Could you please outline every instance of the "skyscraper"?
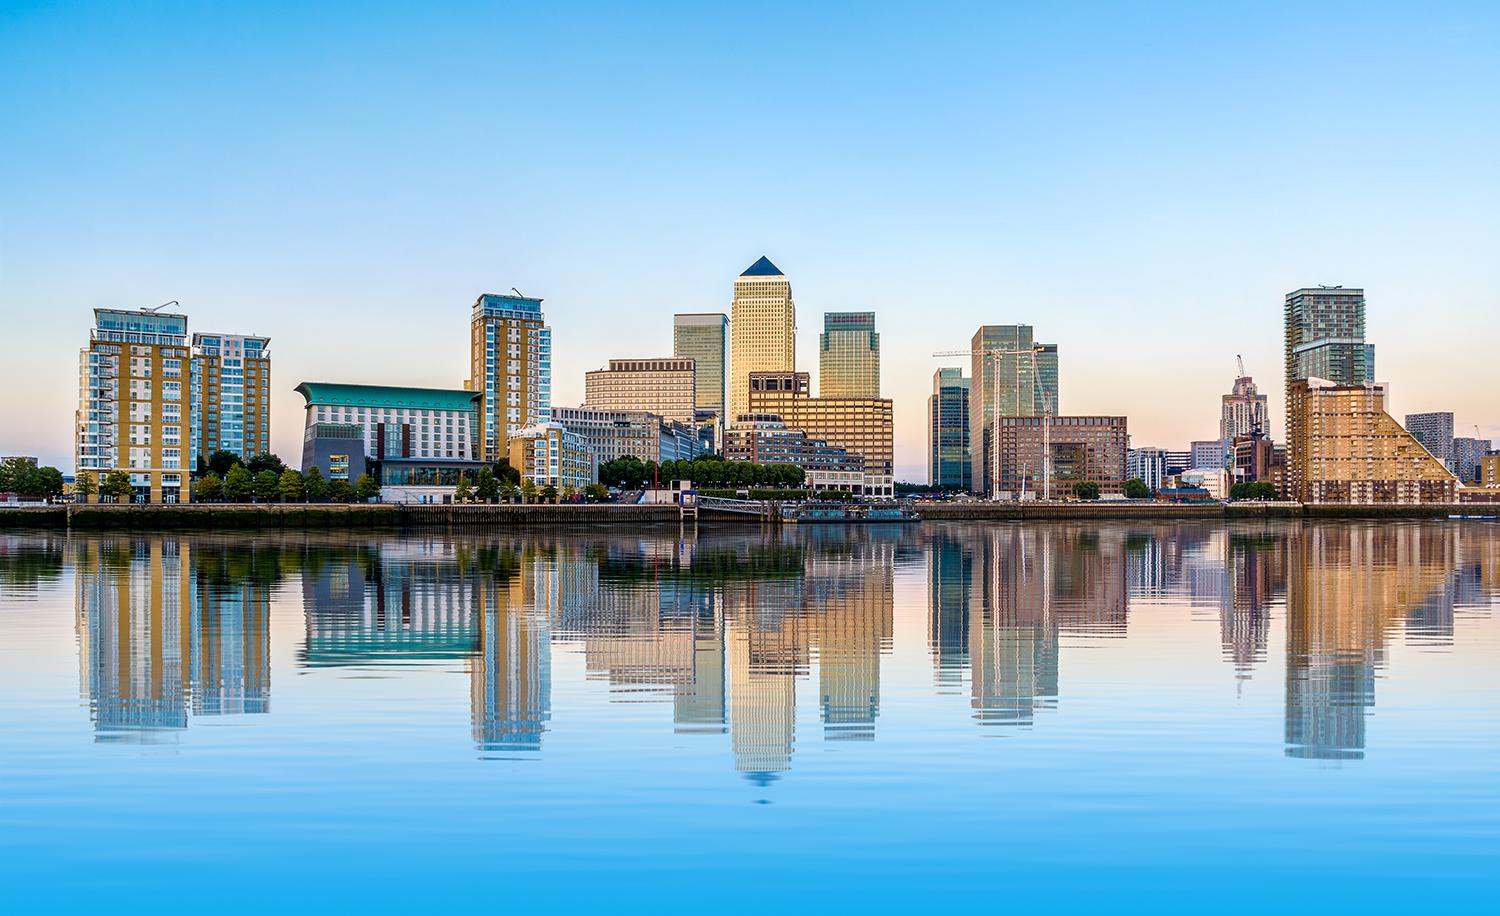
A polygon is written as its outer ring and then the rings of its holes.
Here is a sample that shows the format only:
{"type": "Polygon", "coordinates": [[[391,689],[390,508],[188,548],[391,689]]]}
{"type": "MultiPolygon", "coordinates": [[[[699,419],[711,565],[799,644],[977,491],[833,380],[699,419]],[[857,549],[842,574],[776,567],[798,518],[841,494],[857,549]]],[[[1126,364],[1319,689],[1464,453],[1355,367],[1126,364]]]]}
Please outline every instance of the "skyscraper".
{"type": "Polygon", "coordinates": [[[1059,413],[1058,392],[1058,351],[1056,345],[1035,343],[1030,325],[980,326],[971,340],[972,359],[970,405],[971,488],[976,492],[988,492],[991,473],[985,457],[991,449],[988,442],[994,417],[1033,416],[1059,413]]]}
{"type": "Polygon", "coordinates": [[[1492,445],[1490,440],[1466,437],[1456,437],[1453,441],[1453,471],[1461,482],[1473,482],[1479,479],[1481,460],[1489,451],[1492,445]]]}
{"type": "Polygon", "coordinates": [[[197,454],[205,460],[216,451],[228,451],[245,458],[269,452],[270,374],[269,337],[195,333],[193,337],[193,403],[203,406],[194,423],[197,454]]]}
{"type": "Polygon", "coordinates": [[[875,318],[872,312],[825,312],[824,331],[820,336],[820,395],[824,397],[880,397],[880,360],[879,335],[875,330],[875,318]]]}
{"type": "Polygon", "coordinates": [[[1409,414],[1405,416],[1403,425],[1431,454],[1451,470],[1455,470],[1454,433],[1454,416],[1452,412],[1428,412],[1430,413],[1409,414]]]}
{"type": "Polygon", "coordinates": [[[971,380],[964,377],[962,368],[943,368],[934,373],[932,394],[929,399],[929,441],[930,445],[929,482],[934,487],[969,487],[971,477],[970,458],[969,401],[971,380]]]}
{"type": "Polygon", "coordinates": [[[541,299],[520,296],[486,294],[476,298],[471,315],[471,371],[468,388],[482,393],[479,444],[480,459],[494,462],[507,455],[509,436],[532,425],[550,421],[551,336],[542,312],[541,299]]]}
{"type": "Polygon", "coordinates": [[[725,410],[729,347],[729,318],[721,313],[679,313],[674,316],[674,356],[692,358],[695,362],[696,407],[700,410],[711,411],[722,418],[725,410]]]}
{"type": "Polygon", "coordinates": [[[763,256],[743,272],[735,281],[730,320],[732,374],[728,422],[749,411],[749,375],[756,372],[791,372],[795,370],[795,308],[788,280],[776,266],[763,256]]]}
{"type": "Polygon", "coordinates": [[[1374,380],[1374,347],[1365,343],[1365,298],[1363,290],[1338,287],[1301,288],[1285,295],[1285,375],[1288,388],[1297,379],[1322,378],[1340,385],[1361,385],[1374,380]]]}
{"type": "Polygon", "coordinates": [[[1268,433],[1267,396],[1259,393],[1253,379],[1246,374],[1234,380],[1231,392],[1221,397],[1221,409],[1220,435],[1226,466],[1231,463],[1236,439],[1241,436],[1248,436],[1255,432],[1268,433]]]}

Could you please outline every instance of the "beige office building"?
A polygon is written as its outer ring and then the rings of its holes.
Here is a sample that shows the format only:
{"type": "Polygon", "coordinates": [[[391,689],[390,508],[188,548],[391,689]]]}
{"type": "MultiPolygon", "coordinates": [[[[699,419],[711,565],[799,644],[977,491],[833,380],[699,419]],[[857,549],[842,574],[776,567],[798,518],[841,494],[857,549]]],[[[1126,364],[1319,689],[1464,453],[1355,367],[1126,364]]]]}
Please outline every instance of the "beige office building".
{"type": "Polygon", "coordinates": [[[824,315],[824,329],[819,341],[820,379],[819,389],[821,397],[855,397],[876,398],[880,397],[880,340],[875,328],[874,314],[869,312],[829,312],[824,315]]]}
{"type": "Polygon", "coordinates": [[[749,377],[751,373],[784,373],[795,371],[795,309],[789,282],[779,269],[766,258],[761,257],[735,280],[730,320],[731,342],[731,379],[729,412],[726,419],[731,422],[742,414],[751,413],[749,377]]]}
{"type": "Polygon", "coordinates": [[[1386,411],[1386,386],[1379,384],[1341,385],[1323,378],[1294,379],[1289,386],[1287,494],[1290,499],[1313,504],[1391,504],[1454,503],[1458,479],[1386,411]]]}
{"type": "Polygon", "coordinates": [[[693,423],[696,399],[694,359],[686,357],[665,357],[645,359],[611,359],[607,368],[586,372],[584,407],[602,410],[629,411],[647,411],[669,420],[689,424],[693,423]]]}
{"type": "Polygon", "coordinates": [[[891,399],[867,397],[810,397],[809,392],[809,375],[804,372],[780,372],[776,373],[753,373],[748,377],[750,414],[777,415],[788,428],[803,430],[808,436],[864,457],[867,471],[887,475],[893,473],[893,409],[891,399]]]}

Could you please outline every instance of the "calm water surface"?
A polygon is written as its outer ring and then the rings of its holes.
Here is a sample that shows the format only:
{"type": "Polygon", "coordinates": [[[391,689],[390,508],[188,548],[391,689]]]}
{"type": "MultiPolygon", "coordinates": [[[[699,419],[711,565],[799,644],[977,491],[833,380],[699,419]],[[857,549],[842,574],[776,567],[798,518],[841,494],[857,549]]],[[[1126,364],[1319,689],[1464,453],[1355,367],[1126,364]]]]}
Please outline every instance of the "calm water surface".
{"type": "Polygon", "coordinates": [[[1494,906],[1500,878],[1500,525],[1455,522],[948,526],[623,531],[617,528],[408,536],[0,535],[0,904],[8,911],[177,912],[426,911],[470,903],[492,911],[731,912],[1005,910],[1377,911],[1494,906]]]}

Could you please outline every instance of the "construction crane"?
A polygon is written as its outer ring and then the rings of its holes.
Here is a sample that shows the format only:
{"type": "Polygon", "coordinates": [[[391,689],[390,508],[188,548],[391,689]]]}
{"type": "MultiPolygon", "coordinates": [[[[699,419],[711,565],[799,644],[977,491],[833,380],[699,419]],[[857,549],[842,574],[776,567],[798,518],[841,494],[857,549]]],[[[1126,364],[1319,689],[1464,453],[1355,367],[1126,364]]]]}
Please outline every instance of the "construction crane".
{"type": "MultiPolygon", "coordinates": [[[[991,429],[991,449],[994,453],[993,460],[986,454],[986,459],[990,465],[990,491],[992,500],[999,500],[999,423],[1000,413],[998,408],[998,371],[991,371],[990,376],[991,385],[990,400],[992,406],[991,429]]],[[[964,356],[980,358],[987,361],[995,360],[1007,356],[1030,356],[1033,384],[1039,385],[1037,357],[1040,347],[1020,349],[986,348],[950,351],[939,351],[932,354],[935,358],[964,356]]],[[[1050,434],[1055,406],[1049,392],[1042,387],[1043,405],[1043,492],[1046,498],[1051,499],[1051,465],[1050,434]]],[[[1016,360],[1016,379],[1018,386],[1021,360],[1016,360]]]]}
{"type": "Polygon", "coordinates": [[[1242,356],[1238,354],[1236,356],[1240,378],[1244,378],[1246,374],[1242,356]]]}

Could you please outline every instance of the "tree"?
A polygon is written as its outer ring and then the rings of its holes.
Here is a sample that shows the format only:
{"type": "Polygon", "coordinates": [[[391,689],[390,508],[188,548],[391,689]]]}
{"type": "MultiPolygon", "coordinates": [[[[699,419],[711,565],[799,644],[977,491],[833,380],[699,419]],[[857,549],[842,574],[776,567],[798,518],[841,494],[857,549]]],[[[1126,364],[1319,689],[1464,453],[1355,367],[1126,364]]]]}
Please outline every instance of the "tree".
{"type": "Polygon", "coordinates": [[[541,500],[546,503],[553,503],[557,502],[559,494],[558,490],[554,485],[549,483],[542,488],[541,493],[541,500]]]}
{"type": "Polygon", "coordinates": [[[513,501],[516,497],[520,489],[516,484],[506,480],[505,482],[498,484],[498,491],[501,501],[508,503],[513,501]]]}
{"type": "Polygon", "coordinates": [[[242,502],[249,498],[253,491],[254,482],[253,477],[243,465],[235,464],[226,475],[223,489],[225,497],[232,502],[242,502]]]}
{"type": "Polygon", "coordinates": [[[281,473],[278,482],[278,490],[284,501],[301,501],[304,497],[304,485],[302,475],[294,469],[288,468],[281,473]]]}
{"type": "Polygon", "coordinates": [[[253,493],[257,501],[275,499],[280,489],[280,477],[276,472],[266,468],[256,473],[253,478],[253,493]]]}
{"type": "Polygon", "coordinates": [[[328,494],[328,481],[323,476],[321,470],[313,464],[303,476],[303,489],[307,500],[323,500],[328,494]]]}
{"type": "Polygon", "coordinates": [[[493,463],[493,472],[499,481],[508,481],[512,483],[518,484],[520,479],[520,473],[518,469],[512,467],[509,462],[508,458],[503,457],[493,463]]]}
{"type": "Polygon", "coordinates": [[[523,478],[520,483],[520,489],[523,503],[531,503],[535,498],[537,489],[533,481],[528,478],[523,478]]]}
{"type": "Polygon", "coordinates": [[[209,455],[206,461],[207,472],[214,474],[222,478],[226,476],[229,472],[239,461],[239,456],[233,452],[220,449],[209,455]]]}
{"type": "Polygon", "coordinates": [[[83,471],[76,474],[74,485],[75,492],[85,503],[96,491],[96,482],[94,476],[89,472],[83,471]]]}
{"type": "Polygon", "coordinates": [[[361,500],[366,501],[379,496],[379,487],[374,478],[368,473],[363,473],[356,479],[354,486],[354,495],[361,500]]]}
{"type": "Polygon", "coordinates": [[[196,501],[212,501],[220,499],[224,492],[224,481],[215,473],[210,471],[196,481],[192,487],[192,498],[196,501]]]}
{"type": "Polygon", "coordinates": [[[343,479],[335,479],[328,482],[327,491],[327,496],[331,501],[339,503],[345,503],[349,501],[352,496],[352,490],[348,481],[343,479]]]}
{"type": "Polygon", "coordinates": [[[263,471],[270,471],[279,476],[287,468],[279,457],[272,453],[263,453],[254,456],[246,462],[246,466],[252,473],[257,475],[263,471]]]}
{"type": "Polygon", "coordinates": [[[57,468],[49,466],[37,468],[35,475],[39,483],[39,494],[51,500],[62,495],[64,484],[63,476],[57,468]]]}
{"type": "Polygon", "coordinates": [[[585,490],[585,494],[587,499],[594,502],[602,502],[608,500],[608,492],[606,487],[600,483],[592,483],[585,490]]]}
{"type": "Polygon", "coordinates": [[[134,487],[129,478],[128,474],[121,470],[113,470],[108,473],[104,481],[101,492],[105,495],[112,497],[116,501],[128,501],[134,496],[134,487]]]}
{"type": "Polygon", "coordinates": [[[1234,484],[1230,491],[1230,500],[1235,501],[1269,501],[1276,500],[1279,495],[1274,485],[1265,481],[1246,481],[1234,484]]]}
{"type": "Polygon", "coordinates": [[[472,500],[473,490],[466,475],[461,472],[456,485],[454,495],[454,501],[462,503],[472,500]]]}
{"type": "Polygon", "coordinates": [[[491,468],[482,468],[478,474],[475,491],[475,495],[480,501],[488,503],[493,502],[500,492],[500,484],[491,468]]]}
{"type": "Polygon", "coordinates": [[[1100,498],[1101,492],[1099,484],[1092,481],[1084,481],[1073,484],[1072,491],[1076,499],[1085,500],[1096,500],[1100,498]]]}
{"type": "Polygon", "coordinates": [[[1130,499],[1146,499],[1151,497],[1151,491],[1144,481],[1138,478],[1133,478],[1126,481],[1123,488],[1124,495],[1130,499]]]}

